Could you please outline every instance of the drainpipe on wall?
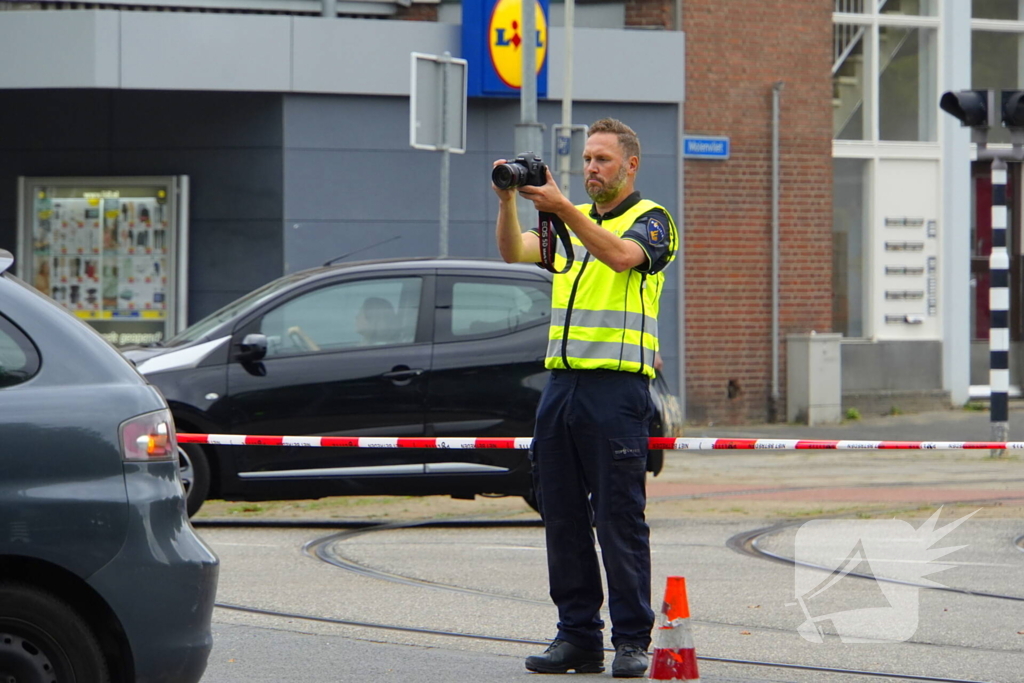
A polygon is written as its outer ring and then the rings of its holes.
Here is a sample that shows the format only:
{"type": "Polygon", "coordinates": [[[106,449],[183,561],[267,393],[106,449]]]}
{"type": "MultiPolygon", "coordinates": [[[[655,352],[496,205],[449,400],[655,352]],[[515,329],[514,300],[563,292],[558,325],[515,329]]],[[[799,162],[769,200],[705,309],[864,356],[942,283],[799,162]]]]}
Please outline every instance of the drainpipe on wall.
{"type": "MultiPolygon", "coordinates": [[[[687,413],[686,382],[686,312],[685,281],[686,268],[685,241],[685,210],[684,163],[682,152],[685,124],[684,100],[677,102],[677,140],[676,155],[677,193],[676,201],[677,211],[676,219],[679,238],[676,260],[678,264],[679,282],[677,300],[677,330],[679,355],[678,362],[678,393],[682,419],[685,425],[687,413]]],[[[683,31],[682,8],[682,0],[675,0],[675,31],[683,31]]],[[[685,99],[685,67],[684,69],[684,97],[685,99]]]]}
{"type": "Polygon", "coordinates": [[[772,255],[771,291],[772,297],[771,353],[772,359],[772,374],[771,395],[769,409],[769,422],[777,422],[780,416],[779,365],[779,281],[780,256],[779,240],[780,155],[779,133],[780,123],[780,95],[784,85],[783,81],[777,81],[772,87],[772,255]]]}
{"type": "Polygon", "coordinates": [[[337,5],[336,0],[322,0],[322,16],[328,18],[337,18],[337,5]]]}

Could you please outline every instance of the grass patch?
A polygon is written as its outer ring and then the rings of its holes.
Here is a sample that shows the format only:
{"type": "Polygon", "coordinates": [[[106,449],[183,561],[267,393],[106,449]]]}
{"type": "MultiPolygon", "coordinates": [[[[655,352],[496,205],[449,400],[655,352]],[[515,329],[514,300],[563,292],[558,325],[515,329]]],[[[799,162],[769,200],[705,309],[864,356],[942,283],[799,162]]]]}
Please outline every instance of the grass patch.
{"type": "Polygon", "coordinates": [[[254,514],[264,512],[265,508],[261,505],[257,503],[245,503],[240,505],[236,505],[228,508],[227,512],[230,514],[254,514]]]}

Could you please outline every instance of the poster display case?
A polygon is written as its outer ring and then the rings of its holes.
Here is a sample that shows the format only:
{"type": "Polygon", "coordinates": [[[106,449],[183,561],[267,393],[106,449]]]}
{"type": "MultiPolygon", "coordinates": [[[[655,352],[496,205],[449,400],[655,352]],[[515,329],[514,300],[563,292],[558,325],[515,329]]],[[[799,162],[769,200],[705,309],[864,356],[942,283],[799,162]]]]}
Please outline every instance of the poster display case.
{"type": "Polygon", "coordinates": [[[19,178],[20,277],[85,321],[116,346],[161,342],[183,328],[186,320],[187,230],[187,177],[19,178]]]}

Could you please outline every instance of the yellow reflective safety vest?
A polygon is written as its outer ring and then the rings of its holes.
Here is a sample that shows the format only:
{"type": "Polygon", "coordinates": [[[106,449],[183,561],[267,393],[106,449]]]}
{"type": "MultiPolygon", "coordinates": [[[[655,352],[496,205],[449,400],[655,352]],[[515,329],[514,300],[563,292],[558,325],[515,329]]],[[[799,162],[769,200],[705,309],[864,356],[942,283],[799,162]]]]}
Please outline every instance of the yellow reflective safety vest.
{"type": "MultiPolygon", "coordinates": [[[[657,320],[660,295],[664,286],[664,267],[654,274],[646,274],[633,269],[618,273],[590,254],[574,232],[571,236],[575,261],[568,273],[554,275],[552,290],[552,313],[545,367],[551,369],[595,370],[602,369],[642,373],[652,378],[656,375],[653,366],[655,352],[659,349],[657,320]]],[[[600,226],[619,236],[625,234],[641,216],[651,210],[664,208],[649,200],[641,200],[621,215],[603,220],[600,226]]],[[[673,259],[678,247],[677,231],[672,217],[665,211],[668,217],[669,261],[673,259]]],[[[565,267],[565,259],[558,253],[555,264],[558,269],[565,267]]],[[[589,217],[590,203],[575,207],[589,217]]]]}

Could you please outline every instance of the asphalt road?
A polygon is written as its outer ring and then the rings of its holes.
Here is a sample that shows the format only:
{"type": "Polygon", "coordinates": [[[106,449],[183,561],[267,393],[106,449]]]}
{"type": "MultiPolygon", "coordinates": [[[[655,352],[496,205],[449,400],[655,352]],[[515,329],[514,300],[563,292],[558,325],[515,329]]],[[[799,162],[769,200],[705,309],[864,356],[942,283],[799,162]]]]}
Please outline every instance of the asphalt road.
{"type": "MultiPolygon", "coordinates": [[[[654,603],[658,606],[667,575],[686,576],[702,680],[849,683],[898,679],[729,663],[723,659],[828,667],[965,680],[1013,683],[1024,679],[1024,552],[1012,542],[1024,533],[1020,492],[1024,467],[1018,456],[996,461],[981,452],[917,452],[671,453],[664,474],[652,483],[649,510],[654,554],[654,603]],[[896,595],[904,618],[913,605],[913,633],[905,642],[845,643],[838,620],[825,620],[823,643],[811,643],[796,631],[807,617],[796,600],[799,570],[790,565],[742,554],[728,544],[741,533],[771,527],[760,547],[783,556],[829,562],[832,553],[819,548],[818,557],[799,541],[806,520],[838,513],[853,521],[906,520],[908,529],[918,529],[945,498],[965,489],[971,504],[946,505],[939,526],[982,509],[935,546],[966,546],[947,557],[953,564],[931,578],[951,588],[1022,598],[1018,600],[893,585],[847,576],[813,600],[803,593],[814,616],[891,606],[896,595]]],[[[198,528],[223,561],[218,602],[288,613],[280,617],[219,608],[215,611],[215,646],[204,681],[215,683],[262,681],[520,681],[537,676],[524,671],[523,657],[541,651],[554,632],[555,612],[547,599],[543,531],[539,526],[499,525],[477,527],[399,528],[331,538],[332,529],[198,528]],[[315,557],[315,551],[349,570],[315,557]]],[[[787,425],[735,428],[691,428],[686,435],[969,440],[988,438],[987,415],[967,410],[808,429],[787,425]]],[[[504,517],[519,522],[531,518],[526,510],[510,510],[504,517]]],[[[609,679],[609,672],[586,680],[609,679]]]]}

